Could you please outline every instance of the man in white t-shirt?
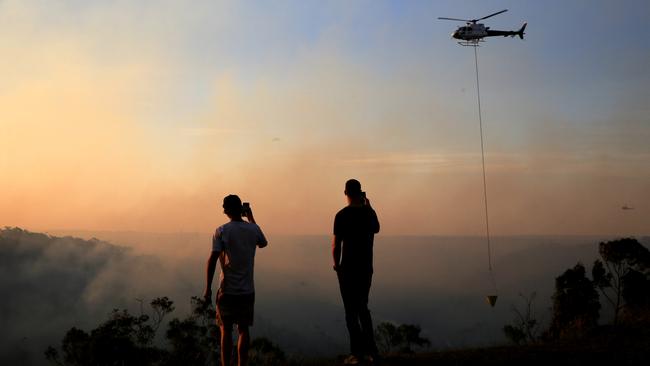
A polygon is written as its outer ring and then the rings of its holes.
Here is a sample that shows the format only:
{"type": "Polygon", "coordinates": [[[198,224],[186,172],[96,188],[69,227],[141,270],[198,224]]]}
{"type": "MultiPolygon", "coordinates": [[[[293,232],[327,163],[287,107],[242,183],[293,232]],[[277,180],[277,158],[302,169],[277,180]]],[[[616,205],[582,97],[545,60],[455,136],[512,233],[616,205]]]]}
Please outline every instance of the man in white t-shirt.
{"type": "Polygon", "coordinates": [[[258,225],[256,224],[249,206],[243,207],[240,198],[234,194],[224,197],[223,203],[224,213],[230,218],[229,222],[216,229],[212,242],[212,251],[207,264],[207,277],[204,298],[211,303],[211,288],[217,261],[221,263],[220,283],[216,301],[217,307],[217,315],[221,331],[221,361],[223,366],[230,366],[230,360],[232,352],[232,328],[235,323],[238,327],[238,366],[247,366],[250,338],[249,327],[253,325],[255,293],[254,286],[254,258],[257,247],[262,248],[267,246],[267,240],[258,225]],[[248,222],[243,220],[242,215],[247,218],[248,222]]]}

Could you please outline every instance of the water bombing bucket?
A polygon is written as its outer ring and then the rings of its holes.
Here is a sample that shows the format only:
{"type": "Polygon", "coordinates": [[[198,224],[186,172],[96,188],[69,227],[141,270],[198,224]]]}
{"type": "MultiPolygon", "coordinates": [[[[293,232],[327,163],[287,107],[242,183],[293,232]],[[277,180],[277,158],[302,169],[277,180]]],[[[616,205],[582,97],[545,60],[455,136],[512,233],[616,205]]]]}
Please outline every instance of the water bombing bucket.
{"type": "Polygon", "coordinates": [[[498,296],[496,295],[490,295],[486,296],[486,302],[492,307],[494,307],[496,303],[498,296]]]}

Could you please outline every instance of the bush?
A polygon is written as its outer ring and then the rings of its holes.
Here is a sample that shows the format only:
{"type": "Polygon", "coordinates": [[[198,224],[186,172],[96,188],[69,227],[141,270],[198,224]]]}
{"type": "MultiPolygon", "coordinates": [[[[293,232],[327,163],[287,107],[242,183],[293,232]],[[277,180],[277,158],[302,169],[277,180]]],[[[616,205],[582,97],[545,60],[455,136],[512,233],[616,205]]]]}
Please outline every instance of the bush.
{"type": "Polygon", "coordinates": [[[383,322],[378,325],[375,330],[375,336],[377,343],[380,352],[384,354],[392,353],[396,352],[402,354],[414,354],[413,346],[420,348],[428,347],[432,343],[426,338],[420,336],[421,328],[419,325],[403,324],[398,326],[389,322],[383,322]]]}
{"type": "Polygon", "coordinates": [[[64,366],[109,365],[135,365],[139,366],[154,365],[202,365],[211,364],[216,361],[219,350],[219,333],[216,326],[214,308],[208,303],[196,297],[192,297],[193,311],[185,320],[174,319],[170,321],[166,334],[166,338],[170,345],[170,350],[160,348],[153,345],[157,331],[164,320],[174,309],[173,302],[166,297],[154,299],[150,304],[153,316],[146,315],[134,316],[126,310],[114,310],[107,320],[89,333],[73,327],[64,336],[61,346],[62,358],[56,348],[50,346],[45,352],[46,359],[56,365],[64,366]]]}
{"type": "Polygon", "coordinates": [[[523,293],[518,295],[524,300],[525,306],[523,310],[520,310],[513,305],[512,310],[515,314],[515,318],[513,324],[504,326],[503,330],[506,338],[516,345],[529,344],[533,343],[537,341],[539,328],[540,324],[535,317],[533,306],[533,303],[536,296],[534,291],[530,296],[526,297],[523,293]]]}

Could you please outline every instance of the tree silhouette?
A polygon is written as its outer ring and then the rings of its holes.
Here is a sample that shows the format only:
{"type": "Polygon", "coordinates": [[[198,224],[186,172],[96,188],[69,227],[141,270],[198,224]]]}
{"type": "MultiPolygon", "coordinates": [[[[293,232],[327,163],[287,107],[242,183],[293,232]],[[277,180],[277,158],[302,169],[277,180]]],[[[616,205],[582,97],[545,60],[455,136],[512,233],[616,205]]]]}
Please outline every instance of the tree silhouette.
{"type": "Polygon", "coordinates": [[[155,334],[147,315],[134,316],[125,310],[120,311],[115,309],[110,315],[108,320],[89,333],[73,327],[64,336],[61,347],[63,354],[63,360],[59,359],[58,351],[52,347],[47,348],[46,355],[47,359],[56,364],[61,365],[79,366],[86,365],[145,365],[152,364],[162,359],[164,352],[154,347],[149,346],[154,338],[155,334]]]}
{"type": "Polygon", "coordinates": [[[598,293],[595,288],[595,284],[591,280],[586,277],[586,271],[584,266],[580,262],[571,269],[566,270],[562,275],[556,278],[555,285],[555,292],[553,296],[553,317],[549,331],[551,337],[558,338],[572,334],[579,334],[596,326],[599,316],[600,305],[598,293]]]}
{"type": "Polygon", "coordinates": [[[430,341],[426,338],[420,336],[421,331],[421,327],[419,325],[403,324],[397,328],[398,333],[401,334],[403,345],[401,352],[404,353],[414,353],[412,346],[423,347],[430,346],[430,341]]]}
{"type": "Polygon", "coordinates": [[[59,366],[114,365],[135,365],[139,366],[154,365],[211,365],[216,361],[219,350],[218,346],[220,340],[216,325],[214,308],[208,302],[196,297],[192,297],[192,313],[184,320],[174,319],[170,321],[166,334],[166,338],[170,345],[169,351],[153,345],[157,331],[164,320],[174,309],[173,302],[166,297],[154,299],[150,304],[153,314],[152,318],[143,313],[139,316],[134,316],[126,310],[114,310],[107,320],[89,333],[74,327],[65,334],[61,346],[61,356],[56,348],[50,346],[45,352],[46,359],[52,363],[59,366]]]}
{"type": "Polygon", "coordinates": [[[386,354],[390,353],[397,347],[402,343],[401,334],[399,334],[397,330],[397,326],[392,323],[388,322],[383,322],[378,324],[375,331],[375,336],[378,347],[381,353],[386,354]]]}
{"type": "Polygon", "coordinates": [[[171,301],[166,297],[155,298],[150,304],[153,311],[153,323],[152,328],[155,334],[166,316],[167,315],[174,311],[173,301],[171,301]]]}
{"type": "Polygon", "coordinates": [[[614,324],[618,323],[620,311],[625,310],[629,314],[647,311],[650,305],[650,251],[633,238],[623,238],[617,240],[599,243],[599,252],[602,260],[596,260],[593,265],[592,276],[597,287],[614,310],[614,324]]]}
{"type": "Polygon", "coordinates": [[[220,349],[220,333],[215,320],[215,310],[211,303],[199,297],[192,297],[192,314],[182,321],[176,318],[171,320],[166,333],[166,337],[171,347],[168,363],[170,365],[206,365],[215,364],[218,360],[220,349]]]}
{"type": "Polygon", "coordinates": [[[515,314],[515,319],[513,324],[504,326],[503,331],[507,338],[513,343],[517,345],[524,344],[530,344],[537,341],[540,324],[535,317],[533,306],[534,301],[536,296],[536,292],[532,292],[528,297],[519,293],[519,297],[523,299],[525,305],[523,310],[520,310],[513,305],[512,310],[515,314]]]}
{"type": "Polygon", "coordinates": [[[414,350],[413,347],[416,346],[420,348],[430,346],[430,342],[428,339],[421,336],[421,329],[420,325],[404,324],[397,326],[395,324],[388,322],[383,322],[378,325],[375,330],[375,336],[377,341],[378,347],[382,353],[386,354],[396,352],[403,354],[413,354],[414,350]]]}

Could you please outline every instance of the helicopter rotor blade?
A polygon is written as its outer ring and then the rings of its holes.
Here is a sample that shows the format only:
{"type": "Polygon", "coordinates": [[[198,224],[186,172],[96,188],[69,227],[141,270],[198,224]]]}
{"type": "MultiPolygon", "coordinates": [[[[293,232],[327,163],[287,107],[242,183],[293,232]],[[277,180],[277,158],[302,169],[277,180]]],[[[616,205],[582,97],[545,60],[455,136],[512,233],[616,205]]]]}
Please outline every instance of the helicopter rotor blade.
{"type": "Polygon", "coordinates": [[[443,20],[461,21],[466,22],[470,22],[470,20],[462,19],[453,18],[443,17],[438,17],[438,19],[443,20]]]}
{"type": "Polygon", "coordinates": [[[471,21],[475,22],[481,20],[483,20],[491,17],[505,12],[509,10],[505,9],[503,10],[477,19],[471,21]]]}

